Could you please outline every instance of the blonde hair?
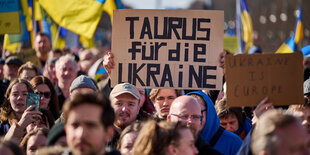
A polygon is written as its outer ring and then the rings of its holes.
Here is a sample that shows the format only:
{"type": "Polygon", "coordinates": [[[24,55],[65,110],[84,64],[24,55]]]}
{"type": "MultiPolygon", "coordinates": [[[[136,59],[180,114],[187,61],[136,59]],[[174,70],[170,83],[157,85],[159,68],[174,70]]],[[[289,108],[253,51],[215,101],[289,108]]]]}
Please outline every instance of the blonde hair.
{"type": "MultiPolygon", "coordinates": [[[[156,97],[161,89],[153,89],[150,91],[149,98],[154,104],[156,97]]],[[[182,95],[182,90],[174,89],[176,94],[176,97],[178,97],[182,95]]]]}
{"type": "Polygon", "coordinates": [[[178,146],[181,138],[181,134],[178,132],[182,129],[187,129],[187,128],[184,124],[174,123],[163,121],[162,121],[158,123],[154,120],[150,120],[144,124],[137,138],[133,148],[133,154],[146,155],[152,155],[165,154],[169,145],[173,145],[178,146]]]}

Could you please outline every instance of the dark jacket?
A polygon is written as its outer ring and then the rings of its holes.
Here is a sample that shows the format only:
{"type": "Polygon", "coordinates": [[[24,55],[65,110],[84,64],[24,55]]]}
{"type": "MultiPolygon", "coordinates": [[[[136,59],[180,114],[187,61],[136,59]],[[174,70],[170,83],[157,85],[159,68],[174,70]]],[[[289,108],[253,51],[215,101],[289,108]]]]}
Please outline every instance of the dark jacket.
{"type": "Polygon", "coordinates": [[[205,143],[201,136],[199,135],[196,141],[195,145],[199,152],[199,154],[197,155],[221,155],[223,154],[219,152],[212,148],[209,144],[205,143]]]}

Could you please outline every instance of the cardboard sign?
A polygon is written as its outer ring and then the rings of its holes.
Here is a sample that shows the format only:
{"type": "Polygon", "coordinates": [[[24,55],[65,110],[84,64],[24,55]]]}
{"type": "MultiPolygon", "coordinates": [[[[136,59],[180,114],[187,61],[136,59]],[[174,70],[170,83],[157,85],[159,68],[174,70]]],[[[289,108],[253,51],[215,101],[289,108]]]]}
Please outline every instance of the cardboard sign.
{"type": "Polygon", "coordinates": [[[112,72],[111,77],[112,86],[122,82],[128,82],[138,87],[149,88],[163,88],[186,89],[220,89],[222,84],[222,69],[218,67],[219,55],[223,48],[223,38],[224,34],[223,29],[224,22],[223,11],[173,10],[115,10],[114,13],[112,37],[112,51],[114,55],[115,68],[112,72]]]}
{"type": "Polygon", "coordinates": [[[20,33],[20,19],[18,9],[18,0],[1,0],[0,5],[0,34],[11,33],[20,33]]]}
{"type": "Polygon", "coordinates": [[[276,105],[304,104],[303,93],[303,68],[302,64],[303,58],[302,54],[299,52],[292,54],[274,54],[236,55],[237,56],[230,55],[226,55],[225,60],[227,90],[227,105],[232,107],[239,106],[255,106],[264,98],[268,95],[269,101],[276,105]]]}

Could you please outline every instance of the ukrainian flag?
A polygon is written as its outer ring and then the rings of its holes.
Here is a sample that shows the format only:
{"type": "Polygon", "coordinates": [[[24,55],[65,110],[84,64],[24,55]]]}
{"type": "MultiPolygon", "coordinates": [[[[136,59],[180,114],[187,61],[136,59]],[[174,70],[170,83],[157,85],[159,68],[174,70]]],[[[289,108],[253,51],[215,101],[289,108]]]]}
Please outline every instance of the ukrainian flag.
{"type": "Polygon", "coordinates": [[[252,20],[250,15],[249,12],[248,6],[246,0],[237,0],[237,9],[236,7],[237,13],[237,33],[239,44],[239,53],[247,53],[249,49],[253,46],[253,40],[252,36],[253,32],[252,20]]]}
{"type": "Polygon", "coordinates": [[[101,17],[103,9],[102,10],[103,3],[104,5],[105,0],[50,0],[39,0],[40,5],[45,9],[45,10],[53,19],[57,24],[71,31],[76,33],[89,39],[92,38],[101,17]]]}
{"type": "Polygon", "coordinates": [[[290,36],[288,40],[280,46],[280,48],[275,52],[278,53],[292,53],[297,51],[297,45],[299,42],[299,41],[303,39],[303,32],[302,15],[302,9],[300,5],[299,10],[299,15],[298,15],[295,27],[295,30],[292,36],[290,36]]]}

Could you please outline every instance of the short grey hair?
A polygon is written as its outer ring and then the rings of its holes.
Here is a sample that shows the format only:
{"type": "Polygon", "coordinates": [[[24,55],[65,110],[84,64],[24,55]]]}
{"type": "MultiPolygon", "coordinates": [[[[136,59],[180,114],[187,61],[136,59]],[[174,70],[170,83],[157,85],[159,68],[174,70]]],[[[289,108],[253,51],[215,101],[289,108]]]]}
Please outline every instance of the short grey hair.
{"type": "Polygon", "coordinates": [[[64,61],[72,61],[76,69],[77,72],[79,69],[78,63],[77,63],[72,55],[68,54],[67,54],[63,56],[62,56],[56,61],[55,66],[56,72],[58,69],[64,61]]]}

